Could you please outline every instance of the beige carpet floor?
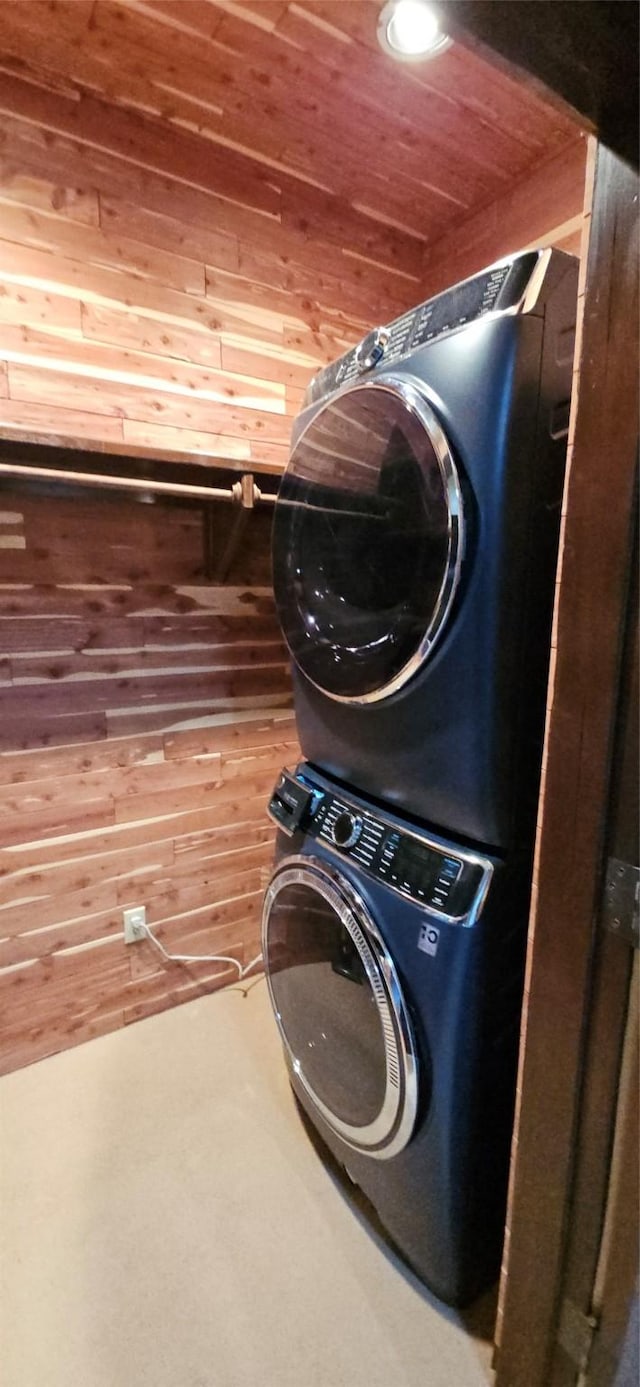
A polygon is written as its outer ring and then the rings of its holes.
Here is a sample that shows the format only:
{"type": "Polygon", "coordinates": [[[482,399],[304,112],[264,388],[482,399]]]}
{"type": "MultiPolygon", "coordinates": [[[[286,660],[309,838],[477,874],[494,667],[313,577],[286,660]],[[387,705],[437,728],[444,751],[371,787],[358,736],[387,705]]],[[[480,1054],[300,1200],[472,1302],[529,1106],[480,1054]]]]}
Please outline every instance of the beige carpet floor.
{"type": "Polygon", "coordinates": [[[0,1080],[0,1360],[1,1387],[487,1387],[489,1348],[479,1335],[483,1307],[466,1323],[432,1299],[370,1228],[305,1134],[290,1092],[263,981],[244,996],[237,989],[218,993],[79,1047],[0,1080]]]}

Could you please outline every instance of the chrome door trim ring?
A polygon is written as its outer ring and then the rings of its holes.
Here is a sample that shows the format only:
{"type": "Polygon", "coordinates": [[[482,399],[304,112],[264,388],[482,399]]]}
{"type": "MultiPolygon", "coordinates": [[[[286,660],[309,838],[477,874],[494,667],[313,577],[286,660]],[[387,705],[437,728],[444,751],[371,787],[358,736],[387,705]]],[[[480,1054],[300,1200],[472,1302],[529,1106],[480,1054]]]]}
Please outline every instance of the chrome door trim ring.
{"type": "Polygon", "coordinates": [[[266,890],[262,918],[262,940],[266,976],[272,1005],[289,1065],[308,1098],[330,1129],[350,1147],[377,1159],[389,1159],[400,1153],[408,1143],[415,1125],[418,1102],[418,1055],[412,1026],[393,961],[362,897],[343,875],[328,864],[311,856],[291,855],[279,863],[266,890]],[[339,1119],[316,1093],[307,1079],[300,1061],[291,1048],[274,996],[268,964],[268,926],[272,907],[281,890],[296,883],[312,887],[331,906],[350,935],[361,959],[374,995],[382,1028],[385,1051],[386,1075],[385,1095],[379,1115],[367,1126],[356,1126],[339,1119]]]}
{"type": "MultiPolygon", "coordinates": [[[[333,396],[316,411],[296,440],[295,451],[324,408],[356,391],[369,390],[385,391],[400,398],[405,406],[419,421],[432,444],[445,490],[448,517],[447,524],[447,557],[444,575],[432,617],[416,651],[392,679],[378,688],[362,695],[343,695],[331,692],[301,669],[302,676],[322,693],[337,702],[362,706],[380,701],[399,691],[418,671],[430,655],[445,626],[459,582],[464,551],[465,531],[462,495],[457,469],[444,431],[426,397],[422,382],[411,376],[388,374],[350,384],[333,396]]],[[[295,654],[283,632],[293,660],[297,664],[295,654]]]]}

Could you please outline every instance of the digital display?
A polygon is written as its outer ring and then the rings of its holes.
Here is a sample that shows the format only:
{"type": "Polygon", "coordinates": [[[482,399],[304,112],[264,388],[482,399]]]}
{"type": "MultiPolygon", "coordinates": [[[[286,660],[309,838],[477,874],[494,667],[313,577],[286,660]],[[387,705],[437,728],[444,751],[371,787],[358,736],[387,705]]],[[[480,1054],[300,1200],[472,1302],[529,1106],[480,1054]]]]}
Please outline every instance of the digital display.
{"type": "Polygon", "coordinates": [[[436,886],[442,862],[440,855],[425,848],[403,837],[395,853],[392,872],[397,876],[399,884],[405,882],[415,892],[420,891],[430,895],[436,886]]]}

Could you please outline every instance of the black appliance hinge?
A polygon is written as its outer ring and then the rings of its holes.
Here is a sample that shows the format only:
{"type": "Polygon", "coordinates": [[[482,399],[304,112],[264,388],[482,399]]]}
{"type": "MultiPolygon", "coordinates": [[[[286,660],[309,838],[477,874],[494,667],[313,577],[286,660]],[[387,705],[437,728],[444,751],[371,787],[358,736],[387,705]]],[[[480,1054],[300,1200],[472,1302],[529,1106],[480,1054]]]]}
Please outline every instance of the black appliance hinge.
{"type": "Polygon", "coordinates": [[[614,933],[625,942],[636,948],[640,947],[640,868],[614,857],[607,860],[601,911],[601,923],[603,927],[614,933]]]}
{"type": "Polygon", "coordinates": [[[561,1308],[557,1337],[557,1341],[579,1373],[585,1373],[588,1367],[593,1341],[600,1322],[596,1316],[584,1313],[577,1305],[566,1297],[561,1308]]]}

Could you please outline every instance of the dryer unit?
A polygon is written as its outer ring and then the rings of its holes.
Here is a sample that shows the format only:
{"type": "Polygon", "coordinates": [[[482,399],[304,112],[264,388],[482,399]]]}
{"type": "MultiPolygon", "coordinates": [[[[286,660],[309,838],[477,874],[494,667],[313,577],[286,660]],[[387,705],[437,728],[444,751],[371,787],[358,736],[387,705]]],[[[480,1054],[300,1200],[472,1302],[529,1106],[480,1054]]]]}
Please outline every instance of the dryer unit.
{"type": "Polygon", "coordinates": [[[468,1302],[498,1275],[502,1243],[515,1078],[526,917],[526,885],[511,866],[423,830],[405,818],[384,812],[303,765],[294,776],[283,772],[269,807],[279,827],[275,868],[264,899],[263,946],[268,983],[294,1092],[327,1146],[367,1196],[406,1260],[439,1297],[452,1305],[468,1302]]]}
{"type": "Polygon", "coordinates": [[[505,850],[531,840],[537,794],[575,333],[577,261],[549,248],[512,257],[373,332],[355,349],[314,377],[294,429],[292,455],[275,505],[273,538],[274,587],[281,624],[294,662],[295,704],[302,752],[310,762],[377,800],[468,841],[505,850]]]}

